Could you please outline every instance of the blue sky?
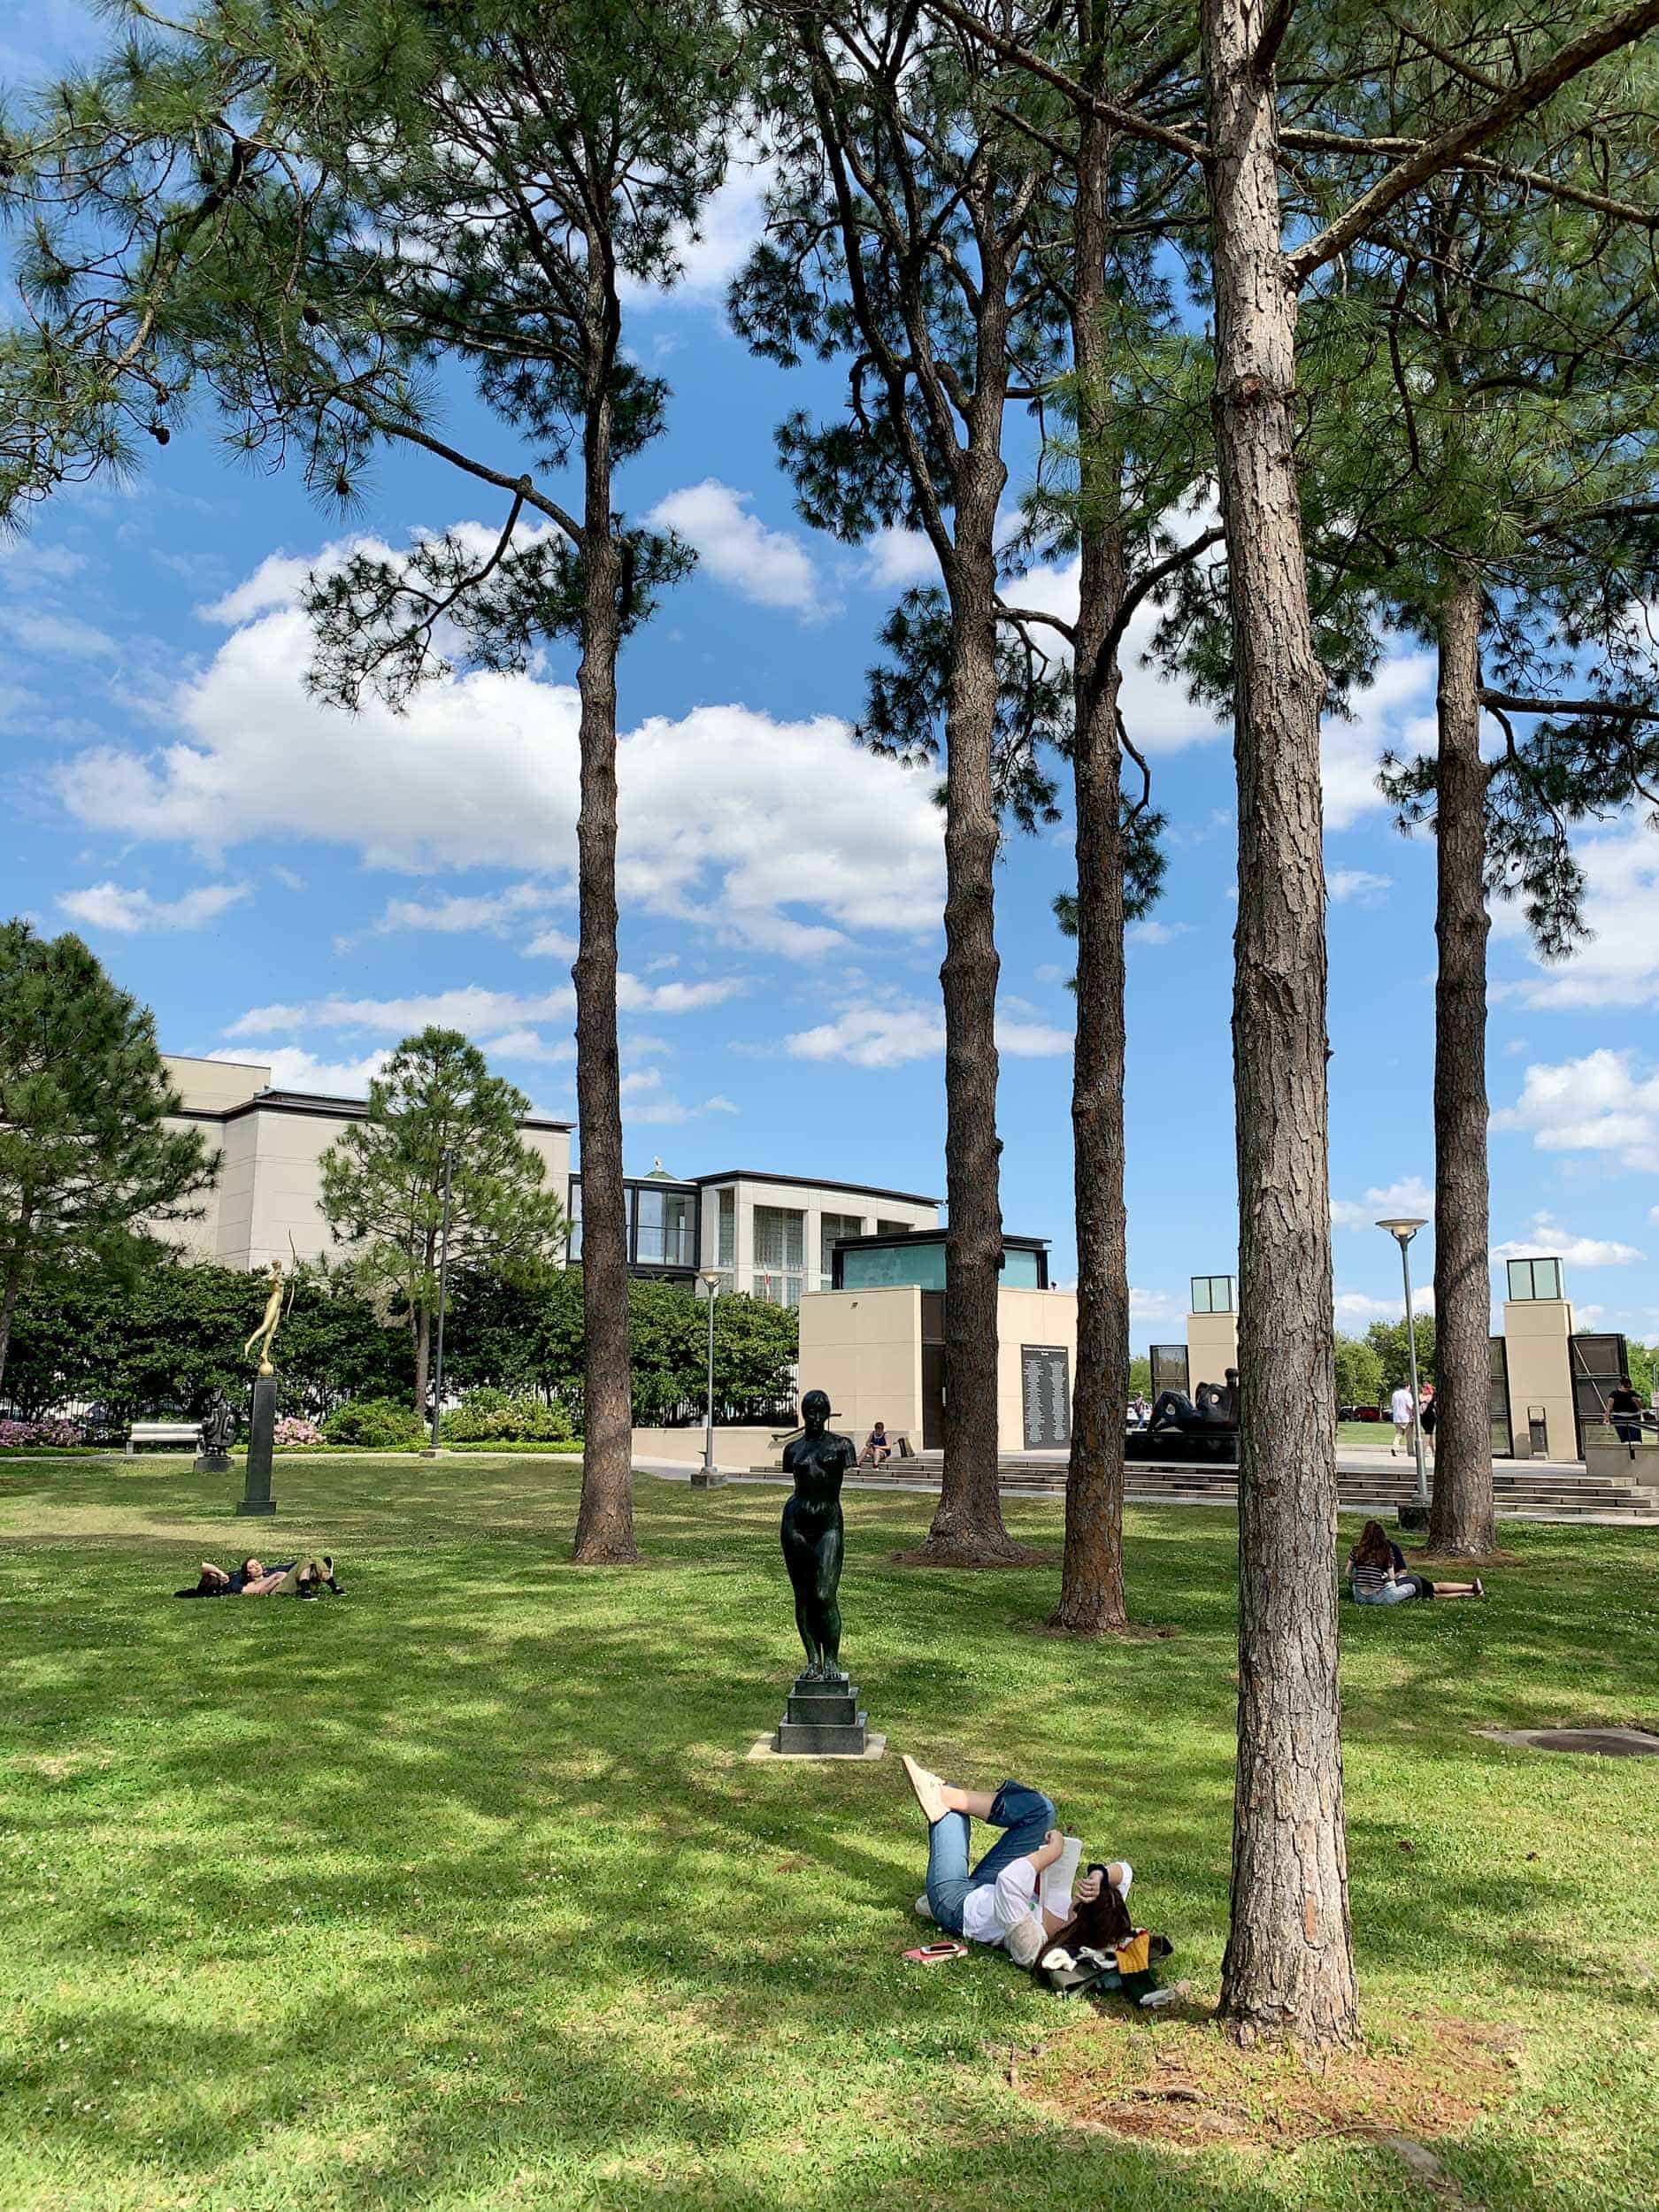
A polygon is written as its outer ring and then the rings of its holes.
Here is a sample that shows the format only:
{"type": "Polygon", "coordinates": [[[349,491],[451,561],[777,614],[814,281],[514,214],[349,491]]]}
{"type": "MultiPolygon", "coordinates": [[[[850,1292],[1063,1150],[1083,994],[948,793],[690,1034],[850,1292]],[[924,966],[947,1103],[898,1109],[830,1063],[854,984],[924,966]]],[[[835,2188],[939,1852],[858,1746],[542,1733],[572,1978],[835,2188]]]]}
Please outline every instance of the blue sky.
{"type": "MultiPolygon", "coordinates": [[[[39,514],[27,540],[0,548],[0,744],[7,909],[82,932],[119,980],[153,1005],[166,1048],[270,1060],[285,1083],[359,1089],[380,1052],[427,1018],[457,1021],[544,1110],[574,1115],[568,1004],[575,800],[573,668],[558,654],[534,678],[467,678],[424,695],[407,717],[335,715],[303,695],[306,636],[291,594],[310,565],[356,533],[401,545],[415,529],[500,520],[436,464],[388,464],[348,530],[316,512],[295,479],[231,468],[204,415],[128,490],[82,490],[39,514]]],[[[702,558],[621,664],[624,1051],[628,1166],[696,1172],[744,1165],[942,1193],[943,1100],[937,986],[943,869],[931,780],[857,752],[848,735],[882,614],[928,564],[902,535],[848,549],[802,525],[774,462],[772,426],[790,406],[837,404],[830,373],[781,374],[752,359],[723,325],[721,289],[757,220],[754,180],[741,177],[723,194],[679,294],[633,303],[630,342],[674,385],[670,434],[625,473],[622,503],[672,522],[702,558]]],[[[1540,969],[1511,912],[1495,915],[1490,1059],[1494,1245],[1563,1254],[1580,1318],[1659,1336],[1659,839],[1626,823],[1585,841],[1595,940],[1568,968],[1540,969]]],[[[1236,1251],[1229,1030],[1233,821],[1227,733],[1139,665],[1125,704],[1174,827],[1165,899],[1130,948],[1128,1156],[1135,1345],[1179,1335],[1188,1275],[1231,1270],[1236,1251]]],[[[1325,736],[1331,915],[1332,1166],[1340,1326],[1399,1311],[1394,1247],[1370,1224],[1379,1211],[1429,1211],[1433,939],[1432,845],[1395,833],[1373,784],[1378,751],[1430,735],[1434,681],[1428,658],[1394,641],[1372,692],[1325,736]]],[[[1071,865],[1066,828],[1010,842],[997,880],[1003,1017],[1001,1096],[1006,1225],[1053,1238],[1056,1280],[1071,1276],[1068,953],[1048,910],[1071,865]]],[[[14,82],[86,42],[83,12],[60,4],[0,29],[0,75],[14,82]]],[[[516,469],[513,444],[457,391],[452,419],[516,469]]],[[[1064,603],[1069,580],[1055,574],[1026,586],[1064,603]]]]}

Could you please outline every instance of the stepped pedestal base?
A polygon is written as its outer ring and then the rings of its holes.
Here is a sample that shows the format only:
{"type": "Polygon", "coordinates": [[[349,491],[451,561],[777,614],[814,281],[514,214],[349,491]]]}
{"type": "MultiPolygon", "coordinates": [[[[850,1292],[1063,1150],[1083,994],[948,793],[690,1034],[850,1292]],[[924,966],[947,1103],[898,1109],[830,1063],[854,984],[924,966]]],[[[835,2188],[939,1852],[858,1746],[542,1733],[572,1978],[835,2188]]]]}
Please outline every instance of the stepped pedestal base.
{"type": "Polygon", "coordinates": [[[868,1747],[867,1713],[857,1706],[857,1688],[843,1676],[837,1680],[814,1679],[803,1673],[797,1678],[787,1701],[786,1711],[772,1740],[772,1749],[781,1755],[864,1755],[868,1747]]]}

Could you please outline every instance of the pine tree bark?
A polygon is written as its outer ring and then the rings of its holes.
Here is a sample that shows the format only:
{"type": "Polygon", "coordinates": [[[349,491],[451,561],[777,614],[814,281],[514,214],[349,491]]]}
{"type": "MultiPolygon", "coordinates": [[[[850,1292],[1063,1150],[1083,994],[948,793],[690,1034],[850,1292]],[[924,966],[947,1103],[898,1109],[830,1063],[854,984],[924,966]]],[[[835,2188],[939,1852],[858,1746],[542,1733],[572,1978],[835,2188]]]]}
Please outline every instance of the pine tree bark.
{"type": "Polygon", "coordinates": [[[1233,1030],[1240,1229],[1240,1684],[1230,1933],[1223,1966],[1221,2011],[1240,2034],[1288,2034],[1316,2046],[1351,2039],[1358,2024],[1348,1898],[1338,1674],[1333,1340],[1328,1190],[1325,918],[1319,750],[1322,681],[1313,647],[1293,450],[1295,296],[1281,244],[1274,76],[1253,59],[1264,25],[1262,0],[1202,0],[1217,355],[1215,411],[1234,643],[1239,849],[1233,1030]]]}
{"type": "Polygon", "coordinates": [[[946,1034],[947,1183],[946,1392],[941,1499],[922,1552],[933,1563],[983,1563],[1020,1556],[1002,1520],[998,1484],[998,1297],[1002,1256],[995,1007],[1000,961],[995,937],[994,882],[999,832],[993,763],[997,692],[995,521],[1006,471],[995,449],[969,452],[957,465],[956,544],[949,572],[953,653],[947,717],[945,957],[941,970],[946,1034]]]}
{"type": "Polygon", "coordinates": [[[583,1399],[583,1476],[572,1556],[580,1563],[625,1562],[639,1557],[634,1533],[627,1252],[617,1017],[617,659],[620,638],[622,565],[612,522],[609,361],[598,396],[590,406],[585,428],[584,611],[580,668],[579,949],[572,972],[576,1002],[577,1084],[582,1188],[583,1399]]]}
{"type": "Polygon", "coordinates": [[[1436,1433],[1429,1545],[1438,1555],[1485,1556],[1495,1542],[1490,1406],[1490,1310],[1488,1107],[1486,1066],[1488,918],[1485,887],[1487,769],[1479,756],[1481,589],[1477,580],[1460,580],[1441,611],[1438,635],[1437,971],[1434,1082],[1435,1196],[1436,1433]]]}
{"type": "MultiPolygon", "coordinates": [[[[1122,1544],[1129,1334],[1123,1096],[1125,1064],[1124,876],[1118,718],[1120,671],[1113,639],[1126,584],[1120,534],[1111,523],[1119,488],[1104,359],[1105,264],[1112,134],[1094,110],[1079,117],[1074,212],[1074,271],[1070,312],[1079,401],[1081,511],[1079,611],[1074,635],[1075,712],[1073,753],[1078,905],[1077,1011],[1071,1104],[1077,1254],[1077,1338],[1060,1599],[1050,1624],[1077,1633],[1121,1632],[1127,1626],[1122,1544]]],[[[1094,0],[1079,0],[1079,45],[1092,60],[1085,82],[1103,75],[1104,43],[1096,37],[1094,0]]]]}

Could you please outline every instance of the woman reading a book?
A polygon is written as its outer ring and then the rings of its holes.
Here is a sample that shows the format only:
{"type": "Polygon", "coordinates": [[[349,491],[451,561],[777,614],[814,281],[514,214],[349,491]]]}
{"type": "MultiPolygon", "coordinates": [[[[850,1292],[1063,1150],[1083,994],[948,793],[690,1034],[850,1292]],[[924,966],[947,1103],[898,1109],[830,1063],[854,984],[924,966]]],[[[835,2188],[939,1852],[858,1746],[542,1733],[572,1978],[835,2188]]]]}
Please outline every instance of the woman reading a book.
{"type": "Polygon", "coordinates": [[[907,1755],[902,1763],[930,1828],[926,1891],[917,1905],[952,1934],[1006,1950],[1020,1966],[1032,1966],[1048,1939],[1071,1924],[1078,1908],[1094,1903],[1106,1885],[1126,1901],[1133,1870],[1124,1861],[1076,1877],[1081,1843],[1057,1830],[1054,1802],[1040,1792],[1010,1778],[994,1792],[971,1791],[944,1782],[907,1755]],[[971,1824],[974,1818],[1002,1831],[1000,1839],[970,1866],[971,1824]]]}

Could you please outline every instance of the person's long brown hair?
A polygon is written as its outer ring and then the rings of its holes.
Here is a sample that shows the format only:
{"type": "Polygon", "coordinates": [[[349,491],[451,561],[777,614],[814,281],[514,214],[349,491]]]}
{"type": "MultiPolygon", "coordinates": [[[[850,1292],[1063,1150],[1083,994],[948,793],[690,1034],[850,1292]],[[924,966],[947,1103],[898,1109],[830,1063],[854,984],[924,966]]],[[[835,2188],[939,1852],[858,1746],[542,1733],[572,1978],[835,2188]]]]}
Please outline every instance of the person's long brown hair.
{"type": "Polygon", "coordinates": [[[1125,1902],[1106,1878],[1106,1870],[1101,1868],[1102,1886],[1098,1898],[1078,1905],[1071,1918],[1044,1945],[1044,1954],[1058,1945],[1075,1954],[1081,1946],[1109,1951],[1127,1941],[1134,1932],[1125,1902]]]}
{"type": "Polygon", "coordinates": [[[1387,1568],[1394,1564],[1394,1549],[1391,1540],[1379,1521],[1371,1519],[1365,1523],[1350,1555],[1351,1563],[1357,1565],[1387,1568]]]}

